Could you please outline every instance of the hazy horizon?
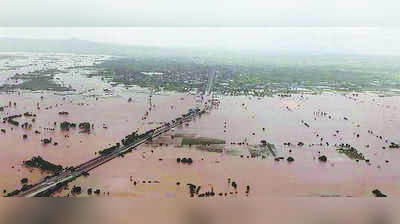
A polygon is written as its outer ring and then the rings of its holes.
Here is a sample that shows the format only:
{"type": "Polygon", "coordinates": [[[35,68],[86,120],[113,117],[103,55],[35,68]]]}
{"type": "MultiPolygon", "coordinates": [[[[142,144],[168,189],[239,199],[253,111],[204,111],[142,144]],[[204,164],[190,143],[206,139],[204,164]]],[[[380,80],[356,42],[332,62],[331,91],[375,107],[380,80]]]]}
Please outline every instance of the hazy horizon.
{"type": "Polygon", "coordinates": [[[248,27],[188,27],[184,28],[180,27],[79,27],[6,27],[0,27],[0,38],[59,40],[77,39],[101,43],[138,46],[169,48],[196,48],[251,51],[266,53],[304,53],[373,55],[400,55],[400,42],[396,41],[400,38],[400,28],[342,27],[282,27],[278,28],[248,27]]]}

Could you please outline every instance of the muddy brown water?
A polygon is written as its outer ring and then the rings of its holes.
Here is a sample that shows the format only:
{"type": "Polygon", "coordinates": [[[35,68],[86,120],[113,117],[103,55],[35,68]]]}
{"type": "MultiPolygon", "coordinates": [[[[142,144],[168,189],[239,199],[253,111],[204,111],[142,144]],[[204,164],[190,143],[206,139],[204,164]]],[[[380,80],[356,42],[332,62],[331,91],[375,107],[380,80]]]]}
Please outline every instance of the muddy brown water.
{"type": "MultiPolygon", "coordinates": [[[[229,197],[237,198],[246,197],[245,186],[251,185],[250,198],[266,197],[372,197],[371,191],[376,188],[391,196],[399,195],[399,149],[381,149],[389,145],[376,137],[382,135],[384,139],[396,141],[398,137],[400,98],[396,96],[383,98],[371,93],[364,93],[355,98],[338,94],[327,93],[320,95],[295,95],[289,98],[222,97],[220,106],[192,122],[166,134],[158,141],[169,144],[161,146],[151,145],[140,146],[137,151],[116,159],[90,172],[90,177],[81,177],[69,185],[83,186],[83,192],[80,196],[86,196],[87,188],[100,189],[112,196],[146,198],[189,198],[187,183],[201,185],[203,191],[213,188],[215,192],[228,192],[229,197]],[[251,145],[257,144],[264,139],[276,145],[278,155],[286,157],[290,155],[295,158],[295,162],[289,164],[285,161],[276,162],[271,158],[246,159],[248,152],[244,146],[238,151],[245,157],[233,156],[228,153],[214,153],[196,150],[195,147],[181,147],[179,143],[168,140],[173,132],[227,140],[226,148],[236,147],[229,143],[246,141],[251,145]],[[335,151],[334,143],[350,143],[371,160],[369,165],[364,161],[357,162],[335,151]],[[191,157],[195,162],[191,165],[177,164],[176,157],[191,157]],[[239,186],[238,194],[229,195],[233,189],[228,184],[228,177],[236,181],[239,186]],[[312,144],[319,144],[322,136],[331,146],[308,146],[312,144]],[[295,145],[300,141],[305,142],[305,146],[284,146],[283,142],[290,142],[295,145]],[[332,118],[313,115],[318,111],[327,112],[332,118]],[[320,155],[327,155],[328,162],[322,163],[316,158],[320,155]],[[134,186],[130,180],[130,176],[140,183],[134,186]],[[368,130],[373,130],[375,135],[368,134],[368,130]],[[301,121],[311,125],[308,129],[301,121]],[[153,183],[141,184],[143,180],[153,183]],[[336,130],[341,131],[335,137],[336,130]],[[178,180],[182,185],[176,186],[178,180]]],[[[1,134],[0,164],[2,180],[0,188],[10,191],[20,186],[20,179],[27,176],[30,181],[36,181],[45,174],[21,166],[21,161],[39,155],[52,162],[66,166],[77,165],[94,157],[94,152],[118,141],[128,134],[137,129],[141,131],[157,126],[159,122],[172,119],[183,113],[194,104],[195,96],[183,94],[153,95],[153,102],[156,106],[146,120],[141,120],[148,108],[147,94],[134,95],[134,102],[128,103],[124,97],[107,97],[96,100],[88,97],[70,96],[63,100],[62,96],[46,95],[42,101],[39,94],[25,93],[21,95],[15,94],[1,94],[0,98],[3,105],[10,101],[17,102],[17,107],[7,108],[1,115],[23,113],[28,111],[38,114],[32,130],[25,130],[1,123],[0,127],[7,129],[7,134],[1,134]],[[73,122],[89,121],[95,125],[90,135],[74,130],[69,131],[69,138],[64,137],[66,133],[59,130],[51,131],[42,130],[46,127],[54,128],[53,121],[61,122],[65,120],[73,122]],[[43,146],[39,140],[44,137],[51,137],[60,144],[43,146]],[[58,115],[58,111],[68,111],[70,115],[64,116],[58,115]],[[41,130],[41,135],[34,135],[33,130],[41,130]],[[21,138],[25,132],[28,136],[27,141],[21,138]],[[35,109],[39,101],[41,110],[35,109]],[[109,128],[104,130],[103,123],[109,128]]],[[[54,195],[65,196],[69,192],[65,190],[54,195]]],[[[23,122],[24,118],[17,119],[23,122]]]]}

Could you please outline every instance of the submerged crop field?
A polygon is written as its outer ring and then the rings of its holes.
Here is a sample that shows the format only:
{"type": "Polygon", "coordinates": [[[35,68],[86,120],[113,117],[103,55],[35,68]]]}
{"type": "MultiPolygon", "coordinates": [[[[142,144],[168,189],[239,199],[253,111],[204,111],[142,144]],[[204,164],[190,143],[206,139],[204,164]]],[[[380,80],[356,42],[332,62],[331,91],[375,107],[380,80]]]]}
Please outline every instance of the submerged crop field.
{"type": "Polygon", "coordinates": [[[0,116],[4,122],[0,124],[2,145],[0,150],[1,168],[4,172],[0,186],[5,196],[16,195],[34,190],[40,181],[75,172],[95,158],[107,158],[126,144],[126,139],[134,133],[136,143],[153,131],[174,125],[167,131],[120,155],[103,166],[86,172],[53,192],[45,191],[47,196],[80,197],[118,197],[151,198],[155,197],[176,198],[254,198],[271,196],[314,197],[373,197],[376,187],[389,196],[400,195],[396,178],[399,168],[398,135],[400,98],[393,89],[397,88],[397,67],[385,67],[383,61],[370,64],[369,58],[339,66],[341,60],[326,64],[313,60],[314,65],[304,62],[297,65],[275,59],[261,69],[244,64],[236,65],[221,62],[219,66],[196,61],[141,58],[115,57],[98,55],[60,54],[55,55],[14,53],[13,57],[1,57],[1,73],[0,116]],[[375,82],[377,73],[384,74],[385,79],[375,82]],[[195,117],[186,117],[193,113],[200,113],[195,117]],[[209,109],[201,111],[204,106],[209,109]]]}
{"type": "Polygon", "coordinates": [[[279,1],[225,0],[221,1],[169,0],[76,0],[62,1],[2,0],[0,6],[0,193],[0,224],[44,223],[73,224],[143,223],[202,224],[276,223],[281,224],[400,224],[400,153],[400,1],[325,0],[279,1]]]}

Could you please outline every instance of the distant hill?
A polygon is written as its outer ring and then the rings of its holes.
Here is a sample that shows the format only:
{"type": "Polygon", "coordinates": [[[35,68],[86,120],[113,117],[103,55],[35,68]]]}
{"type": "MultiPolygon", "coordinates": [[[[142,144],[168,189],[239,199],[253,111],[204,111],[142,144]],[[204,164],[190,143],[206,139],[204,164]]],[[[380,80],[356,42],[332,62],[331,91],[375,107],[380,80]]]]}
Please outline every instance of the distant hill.
{"type": "Polygon", "coordinates": [[[81,53],[96,54],[102,52],[109,52],[111,51],[101,44],[94,43],[87,41],[79,40],[75,39],[63,40],[52,40],[30,39],[20,39],[4,38],[0,38],[0,51],[5,52],[52,52],[61,53],[59,52],[68,53],[81,53]]]}
{"type": "Polygon", "coordinates": [[[33,39],[24,39],[4,38],[0,38],[0,52],[29,52],[62,53],[94,54],[105,54],[110,55],[129,56],[146,55],[150,53],[161,53],[162,49],[154,47],[150,47],[130,46],[114,44],[100,43],[90,41],[75,39],[55,40],[33,39]]]}

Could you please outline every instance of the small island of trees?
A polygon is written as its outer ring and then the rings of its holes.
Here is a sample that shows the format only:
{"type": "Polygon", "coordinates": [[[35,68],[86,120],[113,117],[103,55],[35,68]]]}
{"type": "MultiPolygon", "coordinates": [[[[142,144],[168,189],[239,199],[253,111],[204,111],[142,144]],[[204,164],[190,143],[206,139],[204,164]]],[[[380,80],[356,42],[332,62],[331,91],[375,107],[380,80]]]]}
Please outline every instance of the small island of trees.
{"type": "Polygon", "coordinates": [[[38,157],[32,157],[32,159],[25,161],[23,161],[23,164],[28,167],[37,168],[44,171],[55,172],[53,173],[59,172],[63,170],[63,168],[61,165],[57,165],[52,163],[45,160],[40,156],[36,156],[38,157]]]}

